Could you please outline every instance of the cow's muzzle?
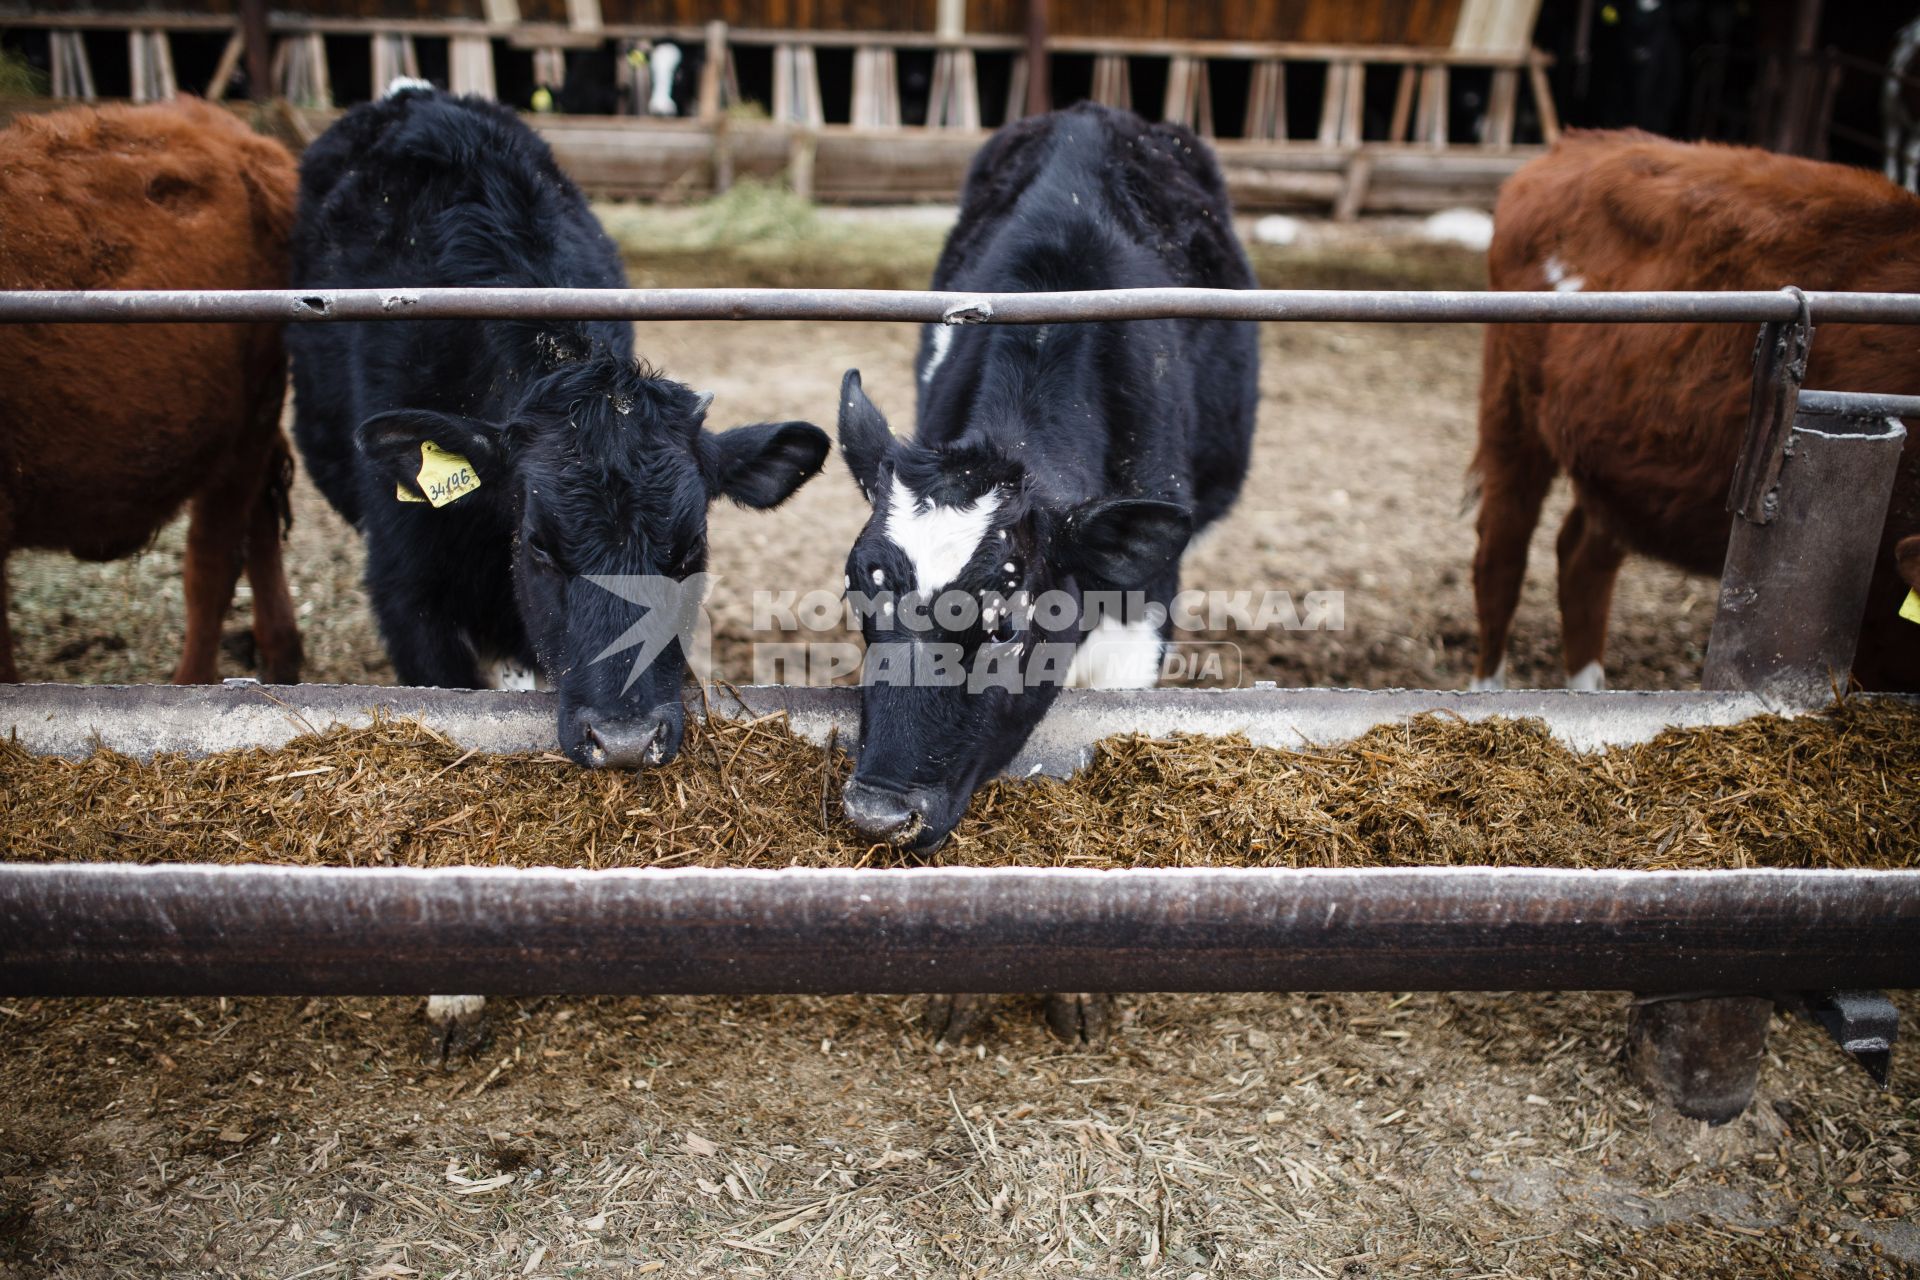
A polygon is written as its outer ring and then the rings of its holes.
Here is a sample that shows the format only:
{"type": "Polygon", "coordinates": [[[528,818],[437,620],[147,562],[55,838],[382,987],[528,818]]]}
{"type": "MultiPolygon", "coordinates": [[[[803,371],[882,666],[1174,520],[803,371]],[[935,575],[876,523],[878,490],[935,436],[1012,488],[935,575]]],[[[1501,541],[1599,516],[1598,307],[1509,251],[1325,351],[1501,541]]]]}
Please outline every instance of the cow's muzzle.
{"type": "Polygon", "coordinates": [[[920,791],[899,792],[854,779],[847,783],[842,792],[843,811],[849,823],[859,830],[898,846],[920,845],[925,842],[930,818],[940,807],[936,796],[920,791]]]}
{"type": "Polygon", "coordinates": [[[640,769],[662,765],[673,759],[680,747],[684,728],[684,712],[680,706],[659,707],[641,717],[605,717],[585,708],[576,714],[578,735],[572,755],[578,764],[595,769],[640,769]]]}

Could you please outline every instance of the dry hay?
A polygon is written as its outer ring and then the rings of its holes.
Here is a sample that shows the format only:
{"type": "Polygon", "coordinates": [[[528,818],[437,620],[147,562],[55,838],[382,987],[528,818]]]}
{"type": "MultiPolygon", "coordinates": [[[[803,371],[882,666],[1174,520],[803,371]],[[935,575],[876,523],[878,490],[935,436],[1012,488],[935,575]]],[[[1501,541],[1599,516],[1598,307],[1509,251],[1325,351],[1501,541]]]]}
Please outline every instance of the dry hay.
{"type": "Polygon", "coordinates": [[[1137,1003],[1105,1051],[1063,1054],[1034,1018],[1013,1017],[975,1052],[937,1051],[909,1026],[910,1002],[883,998],[501,999],[490,1052],[439,1071],[420,1065],[417,1000],[14,1000],[0,1005],[0,1276],[114,1280],[133,1275],[429,1280],[581,1276],[959,1280],[1138,1276],[1150,1280],[1400,1280],[1486,1276],[1531,1280],[1898,1280],[1920,1261],[1920,1078],[1908,1054],[1883,1093],[1810,1027],[1778,1024],[1753,1109],[1717,1131],[1643,1104],[1610,1064],[1623,1020],[1616,995],[1362,994],[1164,996],[1137,1003]]]}
{"type": "MultiPolygon", "coordinates": [[[[1111,739],[1074,780],[999,781],[984,789],[952,841],[932,857],[941,864],[1093,867],[1467,865],[1659,868],[1920,865],[1920,708],[1854,699],[1821,716],[1756,718],[1731,727],[1667,731],[1647,744],[1582,755],[1556,742],[1539,721],[1467,721],[1435,714],[1377,728],[1345,747],[1291,751],[1257,747],[1240,738],[1111,739]]],[[[464,750],[417,723],[390,722],[305,736],[279,749],[240,750],[197,759],[165,754],[147,764],[103,750],[82,761],[33,756],[14,744],[0,744],[0,842],[8,859],[379,865],[550,865],[590,867],[882,865],[902,855],[865,842],[838,818],[837,795],[848,761],[793,737],[779,718],[690,726],[684,751],[672,766],[642,774],[584,772],[553,753],[494,757],[464,750]]]]}

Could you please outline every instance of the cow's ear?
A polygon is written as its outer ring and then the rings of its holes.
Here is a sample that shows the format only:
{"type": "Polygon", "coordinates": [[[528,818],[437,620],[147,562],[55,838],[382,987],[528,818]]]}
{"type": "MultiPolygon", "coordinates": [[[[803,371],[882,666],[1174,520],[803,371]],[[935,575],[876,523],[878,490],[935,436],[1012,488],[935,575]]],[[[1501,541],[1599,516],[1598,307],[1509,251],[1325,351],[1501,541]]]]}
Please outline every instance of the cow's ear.
{"type": "Polygon", "coordinates": [[[702,448],[711,490],[747,507],[763,510],[777,506],[820,470],[832,446],[824,430],[808,422],[788,422],[742,426],[720,433],[702,433],[702,448]]]}
{"type": "Polygon", "coordinates": [[[387,475],[402,489],[418,497],[421,490],[419,475],[423,467],[422,444],[432,443],[440,452],[465,461],[482,484],[498,482],[504,461],[504,427],[481,419],[421,409],[402,409],[375,414],[361,422],[357,433],[360,450],[370,466],[387,475]]]}
{"type": "Polygon", "coordinates": [[[1920,591],[1920,535],[1913,535],[1902,540],[1896,545],[1895,554],[1897,567],[1903,579],[1911,590],[1920,591]]]}
{"type": "Polygon", "coordinates": [[[840,395],[838,435],[841,452],[863,493],[870,502],[877,487],[881,469],[895,441],[886,419],[865,394],[858,370],[849,369],[844,376],[840,395]]]}
{"type": "Polygon", "coordinates": [[[1074,574],[1120,590],[1143,589],[1175,567],[1191,536],[1192,522],[1188,510],[1175,504],[1147,499],[1117,499],[1085,503],[1069,511],[1063,526],[1063,561],[1074,574]]]}

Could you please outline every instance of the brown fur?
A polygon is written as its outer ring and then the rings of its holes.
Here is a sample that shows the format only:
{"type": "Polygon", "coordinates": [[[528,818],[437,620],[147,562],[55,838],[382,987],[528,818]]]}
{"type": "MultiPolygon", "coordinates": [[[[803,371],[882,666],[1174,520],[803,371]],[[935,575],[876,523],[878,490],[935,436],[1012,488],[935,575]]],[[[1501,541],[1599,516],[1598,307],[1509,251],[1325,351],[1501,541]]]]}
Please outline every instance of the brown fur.
{"type": "MultiPolygon", "coordinates": [[[[1585,325],[1491,326],[1487,329],[1476,470],[1483,488],[1474,579],[1481,632],[1477,674],[1489,676],[1502,660],[1540,505],[1554,474],[1568,474],[1576,502],[1558,541],[1564,660],[1569,673],[1603,657],[1608,604],[1619,563],[1628,551],[1663,559],[1699,574],[1720,573],[1731,527],[1724,503],[1744,436],[1756,325],[1585,325]]],[[[1500,194],[1488,272],[1496,290],[1549,289],[1543,267],[1554,258],[1589,291],[1780,288],[1920,292],[1920,199],[1867,171],[1736,147],[1676,143],[1644,134],[1575,131],[1508,181],[1500,194]]],[[[1895,615],[1905,590],[1894,561],[1894,543],[1920,529],[1920,447],[1908,441],[1869,596],[1854,676],[1867,688],[1920,689],[1920,645],[1895,615]]],[[[1806,385],[1822,390],[1920,394],[1920,327],[1817,325],[1806,385]]]]}
{"type": "MultiPolygon", "coordinates": [[[[184,573],[188,631],[175,682],[208,682],[217,678],[218,630],[243,563],[254,591],[254,633],[262,677],[275,683],[297,681],[302,650],[280,559],[291,455],[279,425],[286,373],[279,326],[255,324],[9,325],[0,342],[0,615],[4,619],[4,557],[14,547],[52,548],[97,561],[131,555],[186,504],[191,511],[184,573]]],[[[284,288],[297,178],[288,152],[217,108],[191,99],[165,105],[72,110],[21,118],[0,135],[0,289],[284,288]]],[[[7,629],[0,625],[0,681],[17,679],[7,629]]]]}

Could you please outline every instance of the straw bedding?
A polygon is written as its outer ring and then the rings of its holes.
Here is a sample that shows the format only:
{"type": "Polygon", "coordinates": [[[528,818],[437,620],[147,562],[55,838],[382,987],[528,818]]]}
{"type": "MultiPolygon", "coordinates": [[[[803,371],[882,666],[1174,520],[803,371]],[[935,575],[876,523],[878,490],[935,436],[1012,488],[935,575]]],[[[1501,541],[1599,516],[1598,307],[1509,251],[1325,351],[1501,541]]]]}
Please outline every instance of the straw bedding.
{"type": "MultiPolygon", "coordinates": [[[[1234,738],[1111,739],[1072,781],[995,782],[981,792],[955,837],[927,860],[940,864],[1092,867],[1478,865],[1638,868],[1920,866],[1920,708],[1854,699],[1818,716],[1755,719],[1733,727],[1670,731],[1643,745],[1581,755],[1555,742],[1539,722],[1426,717],[1376,729],[1344,747],[1277,751],[1234,738]]],[[[141,762],[103,750],[82,761],[37,756],[0,742],[0,856],[13,861],[89,860],[407,866],[746,867],[891,865],[904,855],[863,841],[837,814],[847,760],[794,738],[777,719],[691,726],[677,762],[649,774],[588,773],[551,754],[493,757],[466,751],[413,722],[389,722],[304,736],[283,747],[141,762]]]]}

